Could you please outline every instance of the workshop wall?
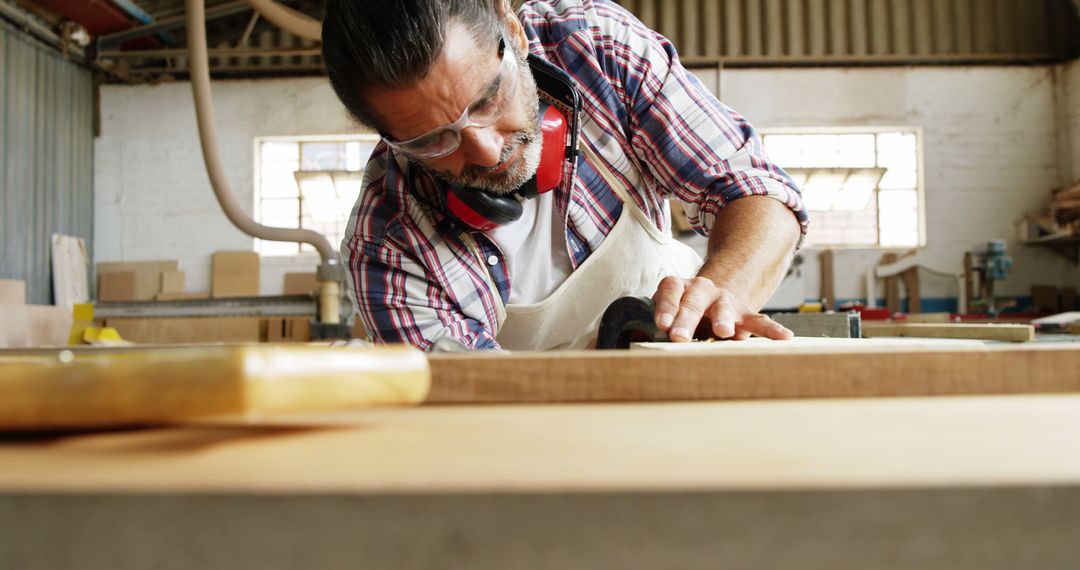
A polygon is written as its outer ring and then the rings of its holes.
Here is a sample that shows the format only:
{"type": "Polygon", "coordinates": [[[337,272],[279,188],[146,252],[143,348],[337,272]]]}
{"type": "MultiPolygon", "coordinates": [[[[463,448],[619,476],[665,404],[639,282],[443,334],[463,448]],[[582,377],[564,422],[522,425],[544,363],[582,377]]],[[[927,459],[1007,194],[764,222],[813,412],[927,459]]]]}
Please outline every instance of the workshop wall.
{"type": "MultiPolygon", "coordinates": [[[[220,250],[252,250],[255,241],[232,226],[219,208],[209,183],[201,155],[190,85],[186,82],[148,86],[103,86],[101,98],[102,134],[96,141],[95,184],[100,189],[95,198],[95,257],[101,261],[176,259],[187,274],[188,291],[209,291],[211,253],[220,250]]],[[[277,80],[215,81],[212,86],[223,165],[234,195],[249,214],[254,210],[254,138],[262,136],[290,136],[312,134],[345,134],[355,131],[324,78],[297,78],[277,80]]],[[[294,257],[264,257],[261,263],[261,294],[281,294],[284,272],[315,270],[319,258],[314,254],[294,257]]]]}
{"type": "Polygon", "coordinates": [[[1061,159],[1061,185],[1066,186],[1080,182],[1080,59],[1068,64],[1062,65],[1057,68],[1058,89],[1057,96],[1058,100],[1059,122],[1062,126],[1060,133],[1061,159]]]}
{"type": "MultiPolygon", "coordinates": [[[[963,252],[994,237],[1006,239],[1015,267],[999,290],[1004,295],[1028,295],[1031,284],[1074,285],[1080,278],[1075,266],[1050,251],[1021,246],[1016,239],[1015,221],[1025,212],[1045,210],[1052,189],[1060,187],[1055,69],[1049,66],[1030,67],[948,67],[789,69],[740,69],[723,71],[720,99],[747,116],[758,128],[850,126],[917,126],[923,129],[924,172],[927,246],[918,254],[924,264],[943,270],[961,272],[963,252]]],[[[881,258],[882,250],[837,250],[835,284],[838,299],[865,298],[864,275],[881,258]]],[[[954,281],[922,273],[922,297],[952,298],[957,295],[954,281]]],[[[817,253],[808,250],[802,267],[806,297],[816,297],[820,288],[817,253]]],[[[714,70],[697,73],[710,89],[717,84],[714,70]]],[[[1080,89],[1073,89],[1072,95],[1080,98],[1080,89]]]]}
{"type": "Polygon", "coordinates": [[[52,304],[51,235],[57,233],[81,237],[89,246],[93,240],[92,188],[93,144],[93,81],[90,73],[0,19],[0,278],[25,280],[27,301],[33,304],[52,304]]]}
{"type": "MultiPolygon", "coordinates": [[[[1051,190],[1061,183],[1054,67],[1032,67],[959,67],[764,69],[725,69],[720,83],[714,70],[695,71],[709,88],[721,87],[722,99],[761,127],[919,126],[924,129],[925,173],[928,246],[919,255],[930,266],[959,271],[964,250],[992,238],[1007,238],[1016,268],[999,290],[1004,294],[1026,295],[1031,284],[1071,285],[1080,280],[1075,268],[1050,252],[1022,247],[1015,240],[1014,222],[1022,212],[1044,208],[1051,190]]],[[[217,208],[201,162],[189,85],[179,83],[154,86],[103,86],[102,91],[102,134],[96,145],[95,253],[98,260],[178,259],[188,275],[189,290],[208,287],[210,254],[215,250],[252,248],[252,240],[233,228],[217,208]]],[[[214,82],[214,94],[224,161],[235,195],[249,211],[253,206],[253,138],[257,136],[347,133],[352,129],[324,78],[214,82]]],[[[864,298],[862,275],[880,259],[881,250],[847,250],[836,255],[836,285],[838,298],[864,298]]],[[[299,260],[264,258],[263,294],[280,293],[282,272],[313,268],[317,261],[312,257],[299,260]]],[[[802,285],[806,299],[817,296],[819,285],[817,252],[806,251],[802,285]]],[[[956,297],[955,285],[947,279],[923,275],[923,297],[956,297]]],[[[1063,73],[1075,84],[1078,72],[1075,64],[1063,73]]]]}

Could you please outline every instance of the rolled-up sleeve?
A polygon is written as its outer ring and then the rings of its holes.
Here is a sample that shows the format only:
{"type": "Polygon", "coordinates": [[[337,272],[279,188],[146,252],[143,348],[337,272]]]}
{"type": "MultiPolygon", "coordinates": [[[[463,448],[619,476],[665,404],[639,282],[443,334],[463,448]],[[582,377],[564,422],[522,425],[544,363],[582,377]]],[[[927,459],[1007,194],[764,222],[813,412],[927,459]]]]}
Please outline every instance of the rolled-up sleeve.
{"type": "Polygon", "coordinates": [[[683,202],[690,222],[699,233],[706,235],[713,226],[718,212],[728,203],[739,198],[756,195],[768,196],[783,202],[794,214],[805,236],[809,221],[799,191],[791,177],[767,158],[761,139],[748,121],[714,97],[680,62],[672,44],[662,36],[648,29],[629,13],[616,6],[604,3],[604,10],[614,12],[614,17],[599,18],[601,41],[611,43],[602,53],[613,60],[601,64],[610,72],[620,74],[614,80],[621,90],[627,110],[624,120],[633,151],[661,193],[673,196],[683,202]]]}

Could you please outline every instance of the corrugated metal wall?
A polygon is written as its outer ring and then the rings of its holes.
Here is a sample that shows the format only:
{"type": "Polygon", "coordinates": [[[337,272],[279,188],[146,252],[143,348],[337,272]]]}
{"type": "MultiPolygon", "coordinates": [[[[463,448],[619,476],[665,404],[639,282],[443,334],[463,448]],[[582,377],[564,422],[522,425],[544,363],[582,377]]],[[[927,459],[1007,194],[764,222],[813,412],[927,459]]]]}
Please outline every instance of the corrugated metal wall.
{"type": "Polygon", "coordinates": [[[93,85],[90,73],[0,20],[0,208],[0,254],[0,278],[26,279],[28,302],[45,304],[52,303],[50,256],[51,233],[60,233],[82,237],[92,252],[93,222],[92,150],[93,146],[93,85]]]}
{"type": "Polygon", "coordinates": [[[1072,0],[620,0],[645,23],[673,41],[686,64],[708,64],[722,61],[727,65],[865,63],[914,63],[997,62],[1068,59],[1080,52],[1080,19],[1072,0]]]}

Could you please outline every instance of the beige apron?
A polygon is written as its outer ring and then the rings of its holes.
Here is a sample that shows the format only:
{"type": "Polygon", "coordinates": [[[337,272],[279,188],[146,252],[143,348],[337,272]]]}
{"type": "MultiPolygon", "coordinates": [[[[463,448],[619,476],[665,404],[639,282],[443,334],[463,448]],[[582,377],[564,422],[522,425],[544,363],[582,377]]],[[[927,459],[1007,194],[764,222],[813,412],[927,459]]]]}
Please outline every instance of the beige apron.
{"type": "MultiPolygon", "coordinates": [[[[581,146],[588,160],[622,200],[624,205],[618,221],[596,250],[547,298],[532,304],[510,304],[500,311],[496,339],[503,348],[510,350],[565,350],[586,348],[595,341],[601,316],[610,303],[620,297],[630,295],[652,296],[661,279],[668,275],[695,276],[703,262],[701,257],[691,248],[658,229],[640,208],[620,179],[608,170],[607,163],[597,157],[586,141],[581,146]]],[[[633,183],[640,182],[640,174],[635,171],[627,178],[633,183]]],[[[495,299],[502,299],[493,282],[489,280],[495,299]]]]}

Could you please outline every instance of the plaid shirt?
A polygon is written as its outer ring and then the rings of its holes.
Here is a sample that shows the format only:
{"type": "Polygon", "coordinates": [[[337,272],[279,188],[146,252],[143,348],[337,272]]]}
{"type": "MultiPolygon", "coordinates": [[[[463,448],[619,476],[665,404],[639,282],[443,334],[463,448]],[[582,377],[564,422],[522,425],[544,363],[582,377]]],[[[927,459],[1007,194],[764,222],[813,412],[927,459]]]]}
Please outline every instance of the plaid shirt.
{"type": "MultiPolygon", "coordinates": [[[[768,161],[759,137],[745,119],[721,103],[683,68],[672,45],[618,5],[606,0],[527,1],[517,14],[529,39],[530,60],[543,60],[571,77],[582,99],[582,111],[600,138],[582,131],[578,143],[604,147],[602,158],[616,174],[636,168],[643,181],[631,187],[635,201],[662,231],[669,231],[668,197],[683,201],[690,222],[698,233],[706,235],[720,209],[729,201],[752,195],[767,195],[782,201],[794,212],[805,234],[808,219],[798,190],[786,173],[768,161]]],[[[426,349],[446,335],[472,348],[497,348],[496,325],[500,305],[508,301],[511,284],[502,252],[484,233],[465,229],[444,213],[446,185],[379,143],[366,166],[362,194],[354,208],[341,250],[364,324],[377,342],[404,342],[426,349]],[[493,281],[502,298],[495,299],[489,282],[493,281]]],[[[619,219],[623,204],[581,154],[573,174],[555,192],[555,205],[564,220],[568,251],[575,270],[597,248],[619,219]]]]}

